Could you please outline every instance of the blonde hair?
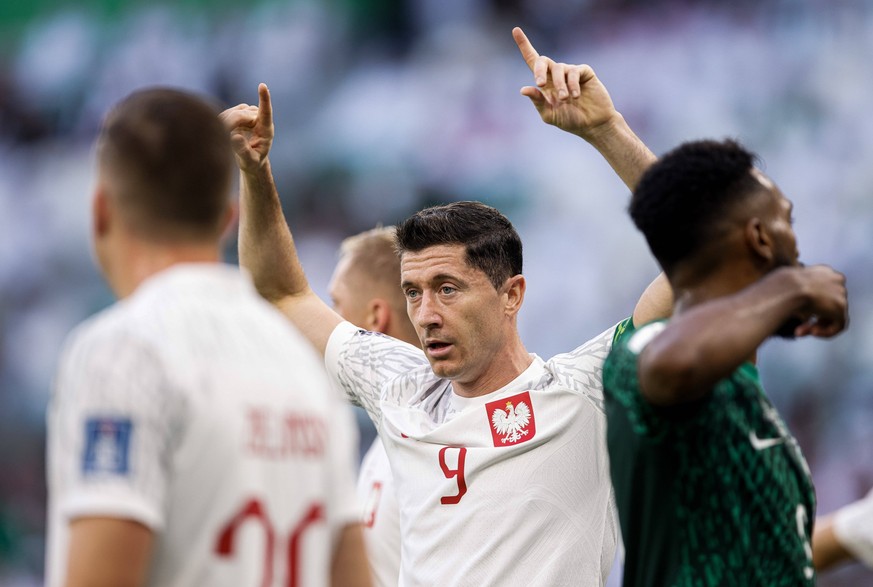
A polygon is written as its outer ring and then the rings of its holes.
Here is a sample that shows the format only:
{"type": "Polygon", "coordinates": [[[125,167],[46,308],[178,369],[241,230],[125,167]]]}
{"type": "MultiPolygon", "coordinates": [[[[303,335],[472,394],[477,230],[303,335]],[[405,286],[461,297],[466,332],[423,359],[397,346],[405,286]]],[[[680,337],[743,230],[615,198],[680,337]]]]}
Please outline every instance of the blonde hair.
{"type": "Polygon", "coordinates": [[[350,260],[355,270],[363,273],[375,281],[387,284],[397,290],[398,299],[402,295],[399,288],[400,278],[400,259],[395,247],[396,237],[396,230],[394,226],[382,227],[382,225],[347,238],[342,241],[340,248],[340,256],[350,260]]]}

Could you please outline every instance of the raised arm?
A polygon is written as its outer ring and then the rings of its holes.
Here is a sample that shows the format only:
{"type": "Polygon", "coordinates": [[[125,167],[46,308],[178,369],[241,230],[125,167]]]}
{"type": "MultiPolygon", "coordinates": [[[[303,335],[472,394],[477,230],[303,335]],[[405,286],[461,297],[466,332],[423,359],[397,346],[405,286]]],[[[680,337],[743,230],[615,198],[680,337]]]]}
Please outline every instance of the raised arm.
{"type": "Polygon", "coordinates": [[[522,87],[521,93],[530,99],[543,121],[584,139],[597,149],[629,189],[633,190],[644,172],[657,158],[630,128],[620,113],[616,110],[607,90],[589,65],[571,65],[560,63],[538,53],[521,29],[517,27],[512,32],[521,54],[534,76],[535,85],[522,87]]]}
{"type": "Polygon", "coordinates": [[[657,405],[674,405],[701,399],[710,393],[715,383],[726,377],[742,363],[753,358],[759,346],[770,336],[780,331],[785,324],[795,320],[799,324],[792,330],[795,336],[831,337],[842,331],[847,323],[847,296],[844,276],[830,267],[820,265],[809,267],[787,267],[776,270],[737,293],[700,304],[673,318],[667,327],[639,353],[639,380],[642,393],[650,403],[657,405]]]}
{"type": "MultiPolygon", "coordinates": [[[[520,92],[529,98],[544,122],[581,137],[595,147],[632,192],[645,171],[657,158],[635,134],[615,107],[609,94],[590,66],[559,63],[539,54],[521,29],[517,27],[513,29],[513,37],[525,61],[534,75],[535,86],[524,86],[520,92]]],[[[633,314],[633,323],[638,326],[654,320],[667,317],[671,314],[673,301],[672,288],[662,273],[647,288],[640,297],[633,314]]]]}
{"type": "Polygon", "coordinates": [[[331,331],[343,320],[312,291],[301,266],[290,230],[285,220],[271,170],[269,154],[274,134],[270,96],[266,84],[259,84],[259,102],[258,107],[242,104],[222,112],[221,117],[230,132],[235,157],[240,169],[240,211],[239,250],[240,264],[251,273],[256,287],[262,296],[278,307],[310,340],[323,355],[331,331]]]}

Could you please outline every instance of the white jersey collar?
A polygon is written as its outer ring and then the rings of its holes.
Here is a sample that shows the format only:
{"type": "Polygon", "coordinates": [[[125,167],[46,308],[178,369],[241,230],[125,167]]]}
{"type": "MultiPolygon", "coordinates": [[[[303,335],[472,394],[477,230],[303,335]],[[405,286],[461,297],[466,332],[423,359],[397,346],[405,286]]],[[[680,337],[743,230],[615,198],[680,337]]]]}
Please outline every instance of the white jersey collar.
{"type": "Polygon", "coordinates": [[[204,263],[177,263],[149,277],[140,284],[133,295],[137,297],[147,295],[165,288],[180,289],[191,291],[232,291],[253,290],[253,285],[247,274],[236,266],[224,263],[202,262],[204,263]]]}
{"type": "Polygon", "coordinates": [[[470,398],[459,396],[452,389],[449,414],[457,413],[469,408],[478,408],[504,395],[509,395],[532,389],[537,381],[539,381],[544,373],[544,361],[535,354],[531,353],[532,362],[526,369],[508,384],[497,390],[484,395],[470,398]]]}

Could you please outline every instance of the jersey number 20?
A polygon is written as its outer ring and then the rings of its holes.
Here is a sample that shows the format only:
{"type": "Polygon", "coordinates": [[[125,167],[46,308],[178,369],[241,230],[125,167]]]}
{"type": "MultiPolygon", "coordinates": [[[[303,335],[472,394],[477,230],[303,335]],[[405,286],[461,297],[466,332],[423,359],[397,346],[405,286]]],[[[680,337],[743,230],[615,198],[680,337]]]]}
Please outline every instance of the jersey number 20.
{"type": "MultiPolygon", "coordinates": [[[[263,577],[261,583],[262,587],[269,587],[272,583],[274,568],[274,552],[276,533],[265,508],[259,499],[254,498],[247,501],[238,512],[221,530],[214,550],[219,557],[228,558],[233,557],[235,546],[234,540],[237,529],[248,520],[252,519],[260,523],[265,532],[266,544],[263,577]]],[[[288,578],[286,585],[290,587],[296,587],[299,583],[299,556],[301,536],[306,529],[315,523],[324,520],[322,505],[317,503],[311,505],[304,516],[290,532],[287,548],[288,578]]]]}

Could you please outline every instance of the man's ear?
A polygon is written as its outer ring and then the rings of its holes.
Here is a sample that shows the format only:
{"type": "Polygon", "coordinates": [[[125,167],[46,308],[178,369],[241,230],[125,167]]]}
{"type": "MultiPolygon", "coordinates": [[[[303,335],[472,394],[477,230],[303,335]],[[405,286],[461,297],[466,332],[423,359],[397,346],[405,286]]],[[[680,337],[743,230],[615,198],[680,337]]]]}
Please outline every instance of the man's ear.
{"type": "Polygon", "coordinates": [[[239,209],[239,205],[235,202],[228,205],[220,224],[221,228],[221,241],[223,242],[229,239],[238,229],[239,209]]]}
{"type": "Polygon", "coordinates": [[[102,184],[98,184],[95,189],[92,200],[92,229],[95,239],[103,237],[109,232],[112,222],[111,214],[112,203],[106,192],[105,188],[102,184]]]}
{"type": "Polygon", "coordinates": [[[747,221],[744,233],[746,244],[756,257],[762,261],[768,266],[772,263],[774,256],[773,242],[766,227],[760,218],[754,217],[747,221]]]}
{"type": "Polygon", "coordinates": [[[512,316],[516,316],[523,302],[526,289],[526,281],[523,275],[519,274],[509,278],[504,285],[506,298],[504,309],[506,314],[512,316]]]}
{"type": "Polygon", "coordinates": [[[368,303],[366,314],[366,328],[371,331],[383,333],[387,333],[390,326],[391,316],[391,308],[389,304],[385,299],[379,298],[373,298],[368,303]]]}

